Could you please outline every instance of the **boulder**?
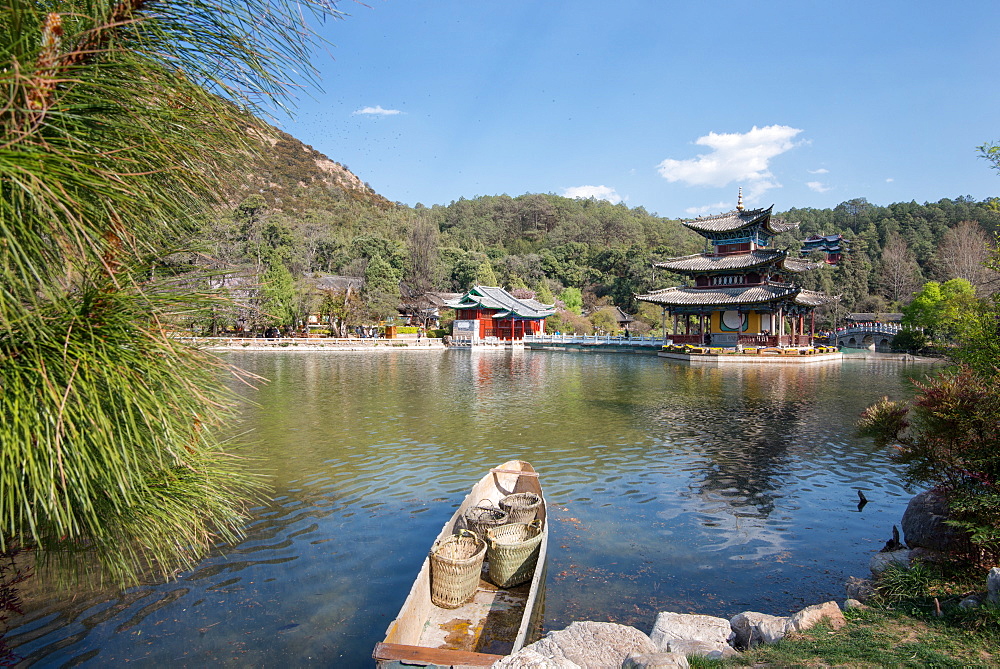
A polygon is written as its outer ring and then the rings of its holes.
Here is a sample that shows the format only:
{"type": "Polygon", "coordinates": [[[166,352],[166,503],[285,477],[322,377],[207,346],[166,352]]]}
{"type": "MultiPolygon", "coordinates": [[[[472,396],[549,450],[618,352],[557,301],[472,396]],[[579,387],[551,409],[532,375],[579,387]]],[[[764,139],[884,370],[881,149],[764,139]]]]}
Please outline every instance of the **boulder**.
{"type": "Polygon", "coordinates": [[[790,617],[786,632],[807,630],[826,619],[829,625],[835,630],[842,629],[847,623],[837,603],[833,600],[825,603],[808,606],[790,617]]]}
{"type": "Polygon", "coordinates": [[[790,619],[789,618],[748,611],[736,615],[729,621],[735,636],[733,644],[736,648],[747,649],[765,643],[773,643],[783,638],[790,619]]]}
{"type": "Polygon", "coordinates": [[[900,565],[908,568],[910,565],[910,551],[906,549],[902,549],[897,551],[876,553],[871,557],[869,565],[872,574],[877,576],[887,569],[890,565],[900,565]]]}
{"type": "Polygon", "coordinates": [[[979,607],[981,604],[981,599],[973,595],[971,595],[959,601],[958,607],[962,609],[973,609],[979,607]]]}
{"type": "Polygon", "coordinates": [[[844,610],[864,610],[870,608],[857,599],[849,598],[845,600],[843,607],[844,610]]]}
{"type": "Polygon", "coordinates": [[[943,497],[931,491],[926,491],[913,497],[908,504],[902,519],[902,528],[906,545],[913,549],[918,547],[948,553],[965,545],[967,534],[945,523],[948,517],[947,504],[943,497]]]}
{"type": "Polygon", "coordinates": [[[996,604],[1000,604],[1000,568],[995,567],[990,570],[987,579],[987,598],[990,603],[996,604]]]}
{"type": "Polygon", "coordinates": [[[581,669],[580,665],[564,658],[553,659],[546,657],[529,647],[524,647],[519,651],[492,664],[490,669],[581,669]]]}
{"type": "Polygon", "coordinates": [[[735,637],[728,620],[711,616],[695,614],[683,614],[671,612],[660,612],[655,622],[650,637],[659,650],[667,650],[666,646],[669,641],[690,640],[727,644],[735,637]]]}
{"type": "Polygon", "coordinates": [[[698,656],[711,659],[725,659],[731,657],[739,656],[741,654],[727,643],[723,643],[693,640],[672,640],[667,642],[666,649],[668,653],[680,654],[684,656],[698,656]]]}
{"type": "Polygon", "coordinates": [[[672,669],[676,668],[683,669],[688,668],[690,665],[685,655],[680,653],[658,652],[657,653],[639,654],[628,657],[622,665],[622,669],[672,669]]]}
{"type": "Polygon", "coordinates": [[[950,559],[951,555],[941,551],[928,549],[921,547],[913,548],[909,553],[909,558],[911,563],[918,561],[929,563],[945,563],[950,559]]]}
{"type": "Polygon", "coordinates": [[[540,640],[492,665],[501,669],[519,669],[523,666],[543,666],[555,669],[618,669],[629,656],[657,653],[659,649],[648,636],[633,627],[608,622],[573,622],[566,629],[550,632],[540,640]],[[537,654],[548,660],[551,664],[545,665],[520,664],[523,652],[530,662],[537,654]]]}
{"type": "Polygon", "coordinates": [[[848,578],[845,584],[846,595],[849,599],[853,599],[863,603],[868,601],[875,593],[875,587],[871,580],[858,578],[853,576],[848,578]]]}

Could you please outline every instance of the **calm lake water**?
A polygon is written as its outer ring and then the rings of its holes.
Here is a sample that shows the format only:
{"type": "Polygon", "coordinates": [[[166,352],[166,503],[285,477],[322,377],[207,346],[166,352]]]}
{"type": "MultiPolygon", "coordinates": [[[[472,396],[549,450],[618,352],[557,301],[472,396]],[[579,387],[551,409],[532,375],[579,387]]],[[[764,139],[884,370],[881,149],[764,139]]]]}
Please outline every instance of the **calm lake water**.
{"type": "Polygon", "coordinates": [[[248,400],[238,432],[271,477],[272,500],[255,510],[244,542],[220,549],[176,582],[62,599],[35,600],[9,637],[26,661],[41,666],[371,666],[370,653],[401,605],[432,539],[468,490],[491,467],[513,458],[529,460],[540,473],[550,507],[550,545],[544,629],[561,629],[574,620],[616,621],[649,631],[659,610],[731,616],[747,609],[785,616],[810,603],[844,598],[843,582],[850,575],[866,576],[869,557],[889,538],[911,494],[900,486],[897,467],[867,440],[855,438],[853,425],[862,409],[885,394],[898,399],[911,395],[910,379],[923,377],[930,368],[859,359],[799,368],[699,368],[651,357],[609,354],[479,351],[302,352],[282,351],[228,353],[230,361],[271,381],[258,389],[238,390],[248,400]],[[859,512],[857,490],[864,490],[870,503],[859,512]]]}

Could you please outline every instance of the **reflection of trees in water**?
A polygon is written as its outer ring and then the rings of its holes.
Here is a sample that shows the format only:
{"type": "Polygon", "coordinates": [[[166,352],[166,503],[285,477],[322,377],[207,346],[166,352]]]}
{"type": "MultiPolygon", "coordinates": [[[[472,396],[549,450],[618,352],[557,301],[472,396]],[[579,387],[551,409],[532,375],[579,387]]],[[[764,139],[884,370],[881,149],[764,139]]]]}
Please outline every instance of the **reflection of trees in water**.
{"type": "Polygon", "coordinates": [[[783,476],[788,471],[789,447],[798,442],[817,401],[818,386],[829,381],[824,369],[791,370],[750,367],[719,369],[688,367],[677,373],[676,393],[667,398],[670,404],[662,407],[661,421],[680,427],[679,433],[672,436],[690,444],[695,466],[701,470],[692,480],[691,487],[706,499],[724,502],[735,515],[766,518],[773,512],[783,476]]]}

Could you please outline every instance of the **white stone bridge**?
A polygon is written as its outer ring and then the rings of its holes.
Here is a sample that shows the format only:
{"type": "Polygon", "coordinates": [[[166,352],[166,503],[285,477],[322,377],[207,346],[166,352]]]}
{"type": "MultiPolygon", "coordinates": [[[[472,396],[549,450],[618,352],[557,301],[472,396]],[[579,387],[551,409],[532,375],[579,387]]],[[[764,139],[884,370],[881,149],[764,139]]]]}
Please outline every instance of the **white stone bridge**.
{"type": "Polygon", "coordinates": [[[840,328],[830,334],[831,344],[840,347],[866,349],[884,352],[891,352],[890,344],[894,336],[903,329],[898,323],[883,323],[874,321],[853,323],[849,326],[840,328]]]}

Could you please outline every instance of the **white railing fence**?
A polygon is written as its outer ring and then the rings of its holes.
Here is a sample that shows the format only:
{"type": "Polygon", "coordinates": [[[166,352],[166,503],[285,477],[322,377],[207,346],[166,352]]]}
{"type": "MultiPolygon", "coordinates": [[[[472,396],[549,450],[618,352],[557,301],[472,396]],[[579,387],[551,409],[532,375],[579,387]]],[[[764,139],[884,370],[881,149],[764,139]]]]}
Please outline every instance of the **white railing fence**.
{"type": "Polygon", "coordinates": [[[635,336],[627,337],[622,335],[596,334],[592,335],[580,334],[559,334],[525,335],[524,343],[554,343],[591,344],[610,344],[622,346],[658,346],[663,344],[663,336],[635,336]]]}

